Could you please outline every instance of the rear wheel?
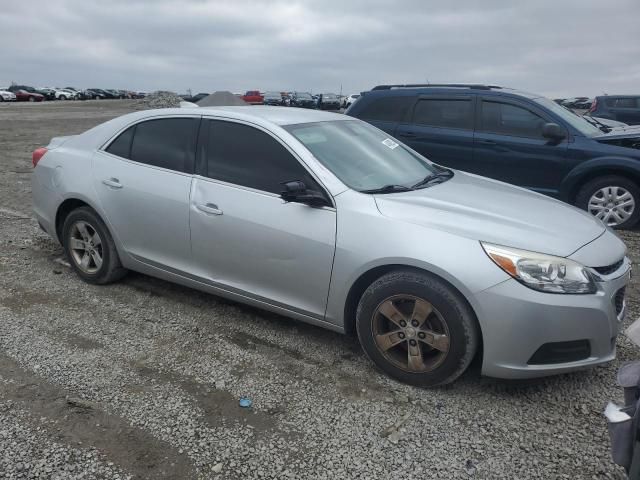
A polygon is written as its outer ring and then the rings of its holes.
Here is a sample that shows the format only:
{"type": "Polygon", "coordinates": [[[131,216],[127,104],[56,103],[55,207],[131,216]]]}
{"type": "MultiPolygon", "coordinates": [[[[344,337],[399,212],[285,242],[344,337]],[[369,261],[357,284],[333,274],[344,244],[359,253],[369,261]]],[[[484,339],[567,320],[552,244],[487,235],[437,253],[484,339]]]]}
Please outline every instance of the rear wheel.
{"type": "Polygon", "coordinates": [[[474,314],[459,293],[437,277],[425,273],[410,271],[396,271],[385,275],[376,281],[365,291],[358,305],[356,324],[359,339],[366,354],[381,370],[397,380],[420,387],[443,385],[452,382],[464,372],[473,358],[478,347],[479,333],[474,314]]]}
{"type": "Polygon", "coordinates": [[[88,207],[83,207],[72,211],[65,220],[63,227],[63,243],[66,254],[72,266],[78,275],[88,283],[101,284],[110,283],[120,279],[126,274],[127,270],[122,267],[114,242],[106,226],[94,210],[88,207]]]}
{"type": "Polygon", "coordinates": [[[586,210],[601,220],[610,227],[624,229],[634,227],[640,218],[640,189],[636,183],[626,178],[616,175],[610,175],[591,180],[580,189],[576,197],[576,206],[586,210]]]}

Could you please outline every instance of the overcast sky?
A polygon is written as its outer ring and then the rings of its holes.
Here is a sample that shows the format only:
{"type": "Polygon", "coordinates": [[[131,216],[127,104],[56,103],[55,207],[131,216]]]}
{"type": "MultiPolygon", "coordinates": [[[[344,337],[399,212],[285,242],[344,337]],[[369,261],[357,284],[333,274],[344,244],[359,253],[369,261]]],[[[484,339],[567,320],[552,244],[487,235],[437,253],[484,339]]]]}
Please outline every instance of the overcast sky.
{"type": "Polygon", "coordinates": [[[541,93],[551,97],[623,93],[640,93],[640,0],[456,0],[452,1],[352,0],[227,1],[183,0],[30,0],[22,1],[0,0],[0,86],[15,82],[36,86],[117,88],[149,91],[166,88],[183,94],[190,87],[193,92],[223,90],[238,92],[248,89],[328,91],[350,93],[368,89],[377,84],[430,82],[490,83],[541,93]]]}

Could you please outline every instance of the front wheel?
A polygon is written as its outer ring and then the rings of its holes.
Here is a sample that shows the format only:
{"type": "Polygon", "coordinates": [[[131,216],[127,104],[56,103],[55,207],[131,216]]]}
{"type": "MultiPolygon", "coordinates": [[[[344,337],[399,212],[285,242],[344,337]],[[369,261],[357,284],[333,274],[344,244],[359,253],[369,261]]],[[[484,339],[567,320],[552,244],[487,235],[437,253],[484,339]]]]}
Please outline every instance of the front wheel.
{"type": "Polygon", "coordinates": [[[402,382],[421,387],[431,387],[451,383],[466,370],[477,351],[479,340],[479,331],[474,313],[458,292],[439,278],[429,274],[407,270],[401,270],[386,274],[374,282],[363,294],[357,309],[356,324],[359,339],[366,354],[383,372],[402,382]]]}
{"type": "Polygon", "coordinates": [[[636,183],[624,177],[616,175],[610,175],[597,178],[586,183],[579,191],[576,197],[576,206],[585,210],[601,220],[608,226],[620,229],[626,229],[631,228],[637,224],[640,216],[640,189],[636,183]]]}

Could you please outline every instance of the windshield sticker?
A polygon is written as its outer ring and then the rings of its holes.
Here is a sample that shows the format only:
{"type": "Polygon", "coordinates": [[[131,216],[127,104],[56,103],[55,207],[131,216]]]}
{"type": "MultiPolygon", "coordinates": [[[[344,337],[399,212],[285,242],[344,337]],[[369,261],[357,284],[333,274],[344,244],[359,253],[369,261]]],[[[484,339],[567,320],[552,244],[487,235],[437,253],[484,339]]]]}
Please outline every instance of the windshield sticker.
{"type": "Polygon", "coordinates": [[[388,138],[387,138],[381,142],[383,144],[393,150],[399,146],[399,144],[388,138]]]}

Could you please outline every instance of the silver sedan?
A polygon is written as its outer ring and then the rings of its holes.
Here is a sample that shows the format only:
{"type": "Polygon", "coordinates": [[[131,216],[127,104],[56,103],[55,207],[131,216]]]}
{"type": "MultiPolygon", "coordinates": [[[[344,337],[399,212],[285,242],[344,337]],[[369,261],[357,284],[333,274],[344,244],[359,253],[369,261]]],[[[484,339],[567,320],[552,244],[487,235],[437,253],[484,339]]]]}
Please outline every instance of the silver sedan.
{"type": "Polygon", "coordinates": [[[359,120],[332,113],[272,107],[219,107],[142,111],[116,118],[75,137],[58,137],[33,153],[33,189],[35,212],[42,228],[62,244],[75,271],[86,282],[101,284],[116,281],[133,270],[246,303],[340,332],[357,334],[364,351],[379,368],[396,379],[418,386],[446,385],[462,374],[476,355],[481,355],[483,375],[507,378],[522,378],[565,372],[608,362],[614,358],[616,337],[625,312],[625,287],[629,281],[630,265],[623,242],[596,218],[556,200],[496,181],[437,166],[389,135],[359,120]]]}

